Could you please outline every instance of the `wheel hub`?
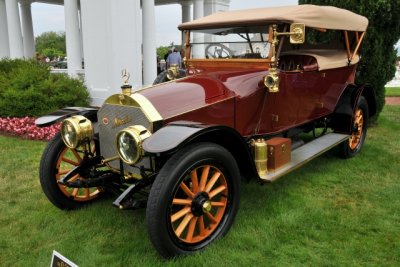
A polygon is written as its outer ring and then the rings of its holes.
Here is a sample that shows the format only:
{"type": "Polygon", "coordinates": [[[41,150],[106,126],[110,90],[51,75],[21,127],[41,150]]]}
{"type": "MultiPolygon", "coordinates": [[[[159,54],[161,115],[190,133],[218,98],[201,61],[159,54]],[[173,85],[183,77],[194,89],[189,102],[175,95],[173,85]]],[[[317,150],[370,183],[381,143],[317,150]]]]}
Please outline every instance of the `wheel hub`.
{"type": "Polygon", "coordinates": [[[191,209],[191,211],[193,215],[198,217],[201,216],[206,213],[210,212],[212,207],[211,202],[207,193],[205,192],[199,192],[194,198],[192,202],[191,209]]]}

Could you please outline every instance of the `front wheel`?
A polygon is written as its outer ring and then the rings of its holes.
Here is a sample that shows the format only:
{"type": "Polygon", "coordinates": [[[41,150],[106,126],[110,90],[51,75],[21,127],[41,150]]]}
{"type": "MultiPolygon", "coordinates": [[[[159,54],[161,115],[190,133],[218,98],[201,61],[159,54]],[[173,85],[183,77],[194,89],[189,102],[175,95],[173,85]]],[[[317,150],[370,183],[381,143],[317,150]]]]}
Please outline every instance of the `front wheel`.
{"type": "Polygon", "coordinates": [[[221,146],[209,143],[200,143],[188,147],[173,155],[165,164],[158,175],[151,189],[147,206],[147,221],[150,240],[161,255],[168,258],[179,255],[191,253],[202,249],[215,240],[226,234],[232,224],[238,208],[240,195],[239,191],[240,183],[239,171],[235,160],[229,152],[221,146]]]}
{"type": "Polygon", "coordinates": [[[352,134],[348,140],[339,145],[339,153],[341,157],[345,158],[349,158],[359,154],[364,144],[367,132],[368,114],[369,116],[368,109],[368,105],[364,96],[360,96],[359,100],[355,109],[353,116],[352,134]]]}
{"type": "MultiPolygon", "coordinates": [[[[58,134],[48,144],[42,156],[40,164],[40,183],[43,191],[52,204],[61,209],[75,209],[96,199],[101,195],[101,188],[72,188],[65,185],[58,184],[57,181],[59,180],[66,174],[81,163],[84,155],[82,151],[83,147],[79,147],[76,149],[71,149],[65,146],[60,134],[58,134]]],[[[86,179],[77,174],[68,181],[71,182],[84,179],[86,179]]],[[[90,147],[92,156],[95,152],[95,142],[93,141],[90,147]]]]}

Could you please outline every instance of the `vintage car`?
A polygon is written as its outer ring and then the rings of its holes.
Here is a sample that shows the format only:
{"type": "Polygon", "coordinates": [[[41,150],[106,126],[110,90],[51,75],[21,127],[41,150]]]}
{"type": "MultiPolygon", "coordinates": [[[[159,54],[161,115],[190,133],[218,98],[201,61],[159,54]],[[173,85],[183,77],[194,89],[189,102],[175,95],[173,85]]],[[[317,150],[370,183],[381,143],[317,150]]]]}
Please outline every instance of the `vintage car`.
{"type": "Polygon", "coordinates": [[[122,209],[145,207],[149,238],[158,252],[166,258],[196,252],[227,233],[233,222],[239,206],[240,180],[244,177],[262,182],[272,182],[335,146],[345,159],[360,153],[366,137],[368,118],[376,113],[374,92],[368,86],[354,84],[362,44],[368,23],[366,18],[346,10],[327,6],[301,5],[296,6],[221,12],[179,25],[185,36],[185,77],[175,79],[179,72],[172,66],[168,75],[171,81],[133,91],[126,76],[120,93],[111,95],[100,108],[66,108],[37,120],[37,125],[45,126],[62,121],[61,132],[48,145],[43,154],[40,165],[40,182],[45,194],[54,205],[61,209],[74,209],[98,199],[106,191],[116,194],[114,205],[122,209]]]}

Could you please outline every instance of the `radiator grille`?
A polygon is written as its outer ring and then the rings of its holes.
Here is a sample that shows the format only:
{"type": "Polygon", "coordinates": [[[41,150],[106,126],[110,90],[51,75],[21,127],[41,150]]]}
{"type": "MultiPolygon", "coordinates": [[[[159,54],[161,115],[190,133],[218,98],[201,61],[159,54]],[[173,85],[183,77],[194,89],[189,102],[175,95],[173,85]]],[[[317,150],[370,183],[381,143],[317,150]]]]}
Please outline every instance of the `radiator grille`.
{"type": "MultiPolygon", "coordinates": [[[[111,104],[104,104],[99,111],[98,114],[100,145],[101,154],[104,158],[108,158],[113,157],[118,155],[116,148],[116,136],[119,131],[129,126],[134,125],[141,125],[145,127],[149,130],[151,130],[151,122],[147,118],[141,108],[132,106],[117,105],[111,104]]],[[[124,169],[129,172],[137,173],[137,169],[130,166],[124,163],[124,169]]],[[[112,161],[108,164],[114,168],[119,169],[119,161],[112,161]]]]}

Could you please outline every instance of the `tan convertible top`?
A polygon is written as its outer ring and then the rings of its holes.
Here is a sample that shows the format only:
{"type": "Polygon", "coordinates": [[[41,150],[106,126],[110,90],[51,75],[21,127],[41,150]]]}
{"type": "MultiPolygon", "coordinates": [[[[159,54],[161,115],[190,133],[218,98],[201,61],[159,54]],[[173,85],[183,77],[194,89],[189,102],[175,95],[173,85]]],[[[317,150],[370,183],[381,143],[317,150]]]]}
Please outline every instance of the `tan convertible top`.
{"type": "Polygon", "coordinates": [[[307,27],[328,29],[332,29],[354,31],[365,31],[368,25],[368,19],[363,16],[354,13],[347,10],[329,6],[301,5],[292,6],[252,9],[220,12],[189,22],[181,24],[177,27],[181,30],[190,30],[240,26],[260,25],[273,22],[304,23],[307,27]]]}
{"type": "Polygon", "coordinates": [[[360,59],[359,55],[355,55],[351,62],[349,64],[349,60],[345,50],[341,50],[319,49],[308,49],[306,50],[295,50],[282,53],[282,56],[299,55],[306,55],[314,57],[317,61],[318,66],[318,70],[322,70],[338,68],[356,64],[358,63],[360,59]]]}

